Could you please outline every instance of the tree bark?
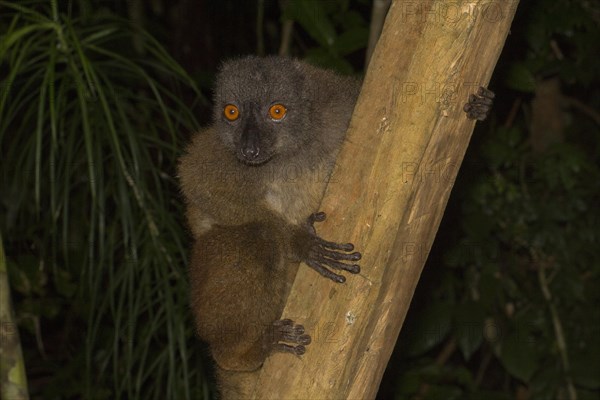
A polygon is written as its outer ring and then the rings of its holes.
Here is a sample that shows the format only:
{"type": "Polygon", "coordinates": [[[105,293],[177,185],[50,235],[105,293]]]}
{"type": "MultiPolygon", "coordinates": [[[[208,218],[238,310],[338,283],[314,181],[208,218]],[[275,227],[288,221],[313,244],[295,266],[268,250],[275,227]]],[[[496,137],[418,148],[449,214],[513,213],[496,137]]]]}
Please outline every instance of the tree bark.
{"type": "Polygon", "coordinates": [[[392,4],[379,42],[374,52],[350,126],[347,139],[341,151],[321,209],[327,213],[329,219],[316,227],[320,237],[339,242],[352,241],[363,255],[360,276],[349,276],[345,284],[332,283],[304,265],[300,267],[283,316],[303,324],[314,339],[301,359],[286,354],[272,354],[258,374],[253,390],[255,399],[317,399],[334,398],[367,399],[375,397],[382,376],[394,346],[444,211],[453,184],[474,127],[474,122],[467,119],[462,109],[468,98],[478,87],[487,85],[508,33],[519,0],[495,2],[480,0],[448,2],[444,0],[420,0],[416,1],[396,1],[392,4]]]}
{"type": "Polygon", "coordinates": [[[382,31],[384,22],[391,4],[391,0],[373,0],[368,43],[366,51],[365,63],[365,67],[368,66],[374,50],[382,31]]]}
{"type": "Polygon", "coordinates": [[[29,399],[27,382],[27,377],[25,371],[25,365],[11,298],[10,293],[10,287],[8,277],[7,262],[4,251],[2,237],[0,234],[0,399],[21,400],[25,400],[29,399]]]}

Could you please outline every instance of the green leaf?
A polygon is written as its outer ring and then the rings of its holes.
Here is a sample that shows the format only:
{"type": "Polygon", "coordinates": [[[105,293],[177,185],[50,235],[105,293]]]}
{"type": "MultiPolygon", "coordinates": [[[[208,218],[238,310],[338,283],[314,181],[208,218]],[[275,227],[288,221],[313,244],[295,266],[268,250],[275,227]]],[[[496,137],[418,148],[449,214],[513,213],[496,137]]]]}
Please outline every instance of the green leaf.
{"type": "Polygon", "coordinates": [[[591,389],[600,389],[600,374],[598,373],[600,370],[600,344],[596,338],[589,342],[584,351],[582,350],[572,353],[570,358],[571,362],[571,374],[576,384],[591,389]]]}
{"type": "Polygon", "coordinates": [[[42,299],[34,298],[27,298],[22,301],[20,305],[20,311],[27,314],[39,317],[49,318],[50,319],[55,317],[60,314],[61,304],[61,300],[57,298],[46,297],[42,299]]]}
{"type": "Polygon", "coordinates": [[[522,335],[512,332],[501,342],[500,346],[496,349],[498,357],[508,372],[516,378],[528,383],[538,366],[537,360],[538,356],[533,343],[522,335]]]}
{"type": "Polygon", "coordinates": [[[473,353],[480,347],[483,340],[483,335],[482,330],[485,317],[485,313],[480,302],[469,302],[458,306],[455,310],[454,327],[454,334],[457,339],[459,347],[466,361],[470,359],[473,353]]]}
{"type": "Polygon", "coordinates": [[[516,90],[531,93],[535,90],[535,84],[536,80],[532,72],[522,63],[514,63],[510,68],[507,74],[506,78],[506,82],[508,86],[516,90]]]}
{"type": "Polygon", "coordinates": [[[5,54],[12,45],[19,42],[25,36],[32,32],[40,30],[46,30],[54,28],[55,24],[50,22],[31,25],[29,25],[18,30],[5,35],[4,35],[0,41],[0,60],[4,59],[5,54]]]}
{"type": "Polygon", "coordinates": [[[515,399],[509,393],[497,392],[489,390],[480,390],[473,393],[469,393],[466,399],[475,400],[485,399],[486,400],[508,400],[515,399]]]}
{"type": "Polygon", "coordinates": [[[557,359],[553,359],[554,362],[547,363],[544,367],[539,369],[528,384],[531,392],[536,394],[536,399],[547,399],[557,397],[552,395],[556,392],[557,386],[562,383],[562,373],[561,368],[557,359]]]}
{"type": "Polygon", "coordinates": [[[405,350],[409,356],[414,356],[422,354],[430,350],[443,341],[447,336],[450,331],[452,315],[452,304],[444,302],[434,303],[429,305],[419,313],[414,322],[410,327],[407,333],[406,343],[408,348],[405,350]]]}
{"type": "Polygon", "coordinates": [[[434,384],[429,387],[426,398],[429,400],[455,400],[464,399],[464,391],[458,386],[444,385],[438,384],[434,384]]]}
{"type": "Polygon", "coordinates": [[[356,28],[368,28],[368,24],[365,20],[361,13],[353,10],[349,10],[349,11],[342,14],[333,14],[332,17],[335,23],[339,25],[343,31],[350,30],[356,28]]]}
{"type": "Polygon", "coordinates": [[[62,295],[67,298],[71,298],[76,293],[77,289],[77,285],[73,281],[71,274],[67,270],[63,268],[58,268],[54,276],[54,281],[58,292],[62,295]]]}
{"type": "Polygon", "coordinates": [[[346,55],[358,50],[366,47],[367,45],[369,30],[363,27],[358,27],[346,31],[342,33],[334,44],[332,48],[335,53],[339,55],[346,55]]]}
{"type": "Polygon", "coordinates": [[[308,34],[322,46],[326,48],[332,47],[336,40],[336,34],[335,29],[328,16],[325,8],[321,1],[307,0],[295,0],[287,3],[285,13],[287,17],[298,22],[308,33],[308,34]]]}

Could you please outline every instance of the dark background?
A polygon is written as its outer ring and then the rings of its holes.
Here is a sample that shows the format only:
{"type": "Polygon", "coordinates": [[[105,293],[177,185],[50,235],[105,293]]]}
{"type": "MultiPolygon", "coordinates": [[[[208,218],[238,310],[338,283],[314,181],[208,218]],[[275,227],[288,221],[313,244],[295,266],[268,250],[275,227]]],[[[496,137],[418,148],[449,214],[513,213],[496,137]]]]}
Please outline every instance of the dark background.
{"type": "MultiPolygon", "coordinates": [[[[176,159],[191,132],[210,122],[211,86],[218,64],[226,58],[248,54],[278,54],[284,23],[294,22],[288,54],[349,74],[363,75],[371,9],[369,0],[209,1],[182,0],[120,1],[82,0],[56,3],[41,1],[0,2],[0,133],[1,137],[0,230],[8,261],[14,307],[24,351],[31,399],[208,398],[214,395],[205,350],[193,336],[187,303],[186,260],[189,237],[185,229],[175,175],[176,159]]],[[[600,102],[598,53],[600,10],[597,2],[585,0],[522,0],[489,87],[497,93],[495,107],[487,122],[478,123],[402,332],[380,388],[380,399],[600,399],[599,227],[600,223],[600,102]]]]}

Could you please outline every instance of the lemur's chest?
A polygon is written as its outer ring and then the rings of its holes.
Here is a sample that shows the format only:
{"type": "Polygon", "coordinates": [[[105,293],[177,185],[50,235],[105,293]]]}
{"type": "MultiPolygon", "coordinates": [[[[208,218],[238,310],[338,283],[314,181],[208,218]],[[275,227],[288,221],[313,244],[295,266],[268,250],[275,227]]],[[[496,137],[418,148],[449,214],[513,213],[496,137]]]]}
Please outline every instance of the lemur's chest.
{"type": "Polygon", "coordinates": [[[326,168],[322,167],[317,169],[303,170],[290,168],[286,171],[282,171],[270,182],[266,186],[264,202],[268,208],[279,214],[290,223],[298,225],[306,221],[309,215],[317,211],[325,190],[330,170],[326,168]]]}

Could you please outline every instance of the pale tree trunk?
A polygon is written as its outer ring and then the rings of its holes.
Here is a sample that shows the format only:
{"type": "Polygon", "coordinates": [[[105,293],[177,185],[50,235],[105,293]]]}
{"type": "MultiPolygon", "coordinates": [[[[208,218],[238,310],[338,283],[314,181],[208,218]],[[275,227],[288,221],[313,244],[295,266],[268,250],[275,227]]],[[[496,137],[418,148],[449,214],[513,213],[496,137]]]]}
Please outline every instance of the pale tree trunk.
{"type": "Polygon", "coordinates": [[[10,289],[8,277],[7,262],[4,251],[2,240],[2,236],[0,234],[0,400],[25,400],[29,398],[28,391],[24,360],[10,295],[10,289]]]}
{"type": "Polygon", "coordinates": [[[374,52],[350,126],[347,141],[341,151],[321,209],[327,213],[329,219],[316,227],[320,236],[335,241],[352,241],[363,254],[361,275],[349,277],[343,285],[331,282],[305,266],[301,266],[283,315],[305,325],[313,340],[302,359],[286,354],[276,354],[270,357],[248,388],[256,399],[368,399],[374,397],[399,333],[424,264],[432,244],[457,173],[474,127],[474,122],[467,119],[462,109],[470,94],[488,83],[506,38],[518,0],[474,0],[468,1],[420,0],[416,1],[396,1],[392,4],[379,42],[374,52]]]}

